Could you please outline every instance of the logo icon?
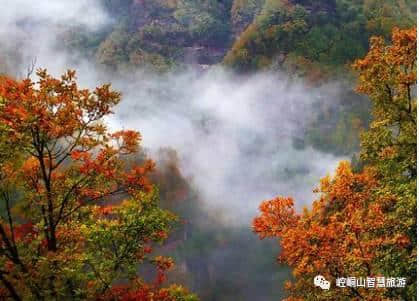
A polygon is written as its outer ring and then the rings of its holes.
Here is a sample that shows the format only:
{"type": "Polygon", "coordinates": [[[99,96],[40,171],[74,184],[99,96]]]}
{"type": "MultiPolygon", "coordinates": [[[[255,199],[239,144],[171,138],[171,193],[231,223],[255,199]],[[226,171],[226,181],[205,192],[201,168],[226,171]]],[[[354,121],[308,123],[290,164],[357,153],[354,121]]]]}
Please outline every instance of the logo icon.
{"type": "Polygon", "coordinates": [[[317,275],[314,279],[314,285],[319,287],[323,289],[324,290],[329,290],[330,288],[330,282],[325,279],[322,275],[317,275]]]}

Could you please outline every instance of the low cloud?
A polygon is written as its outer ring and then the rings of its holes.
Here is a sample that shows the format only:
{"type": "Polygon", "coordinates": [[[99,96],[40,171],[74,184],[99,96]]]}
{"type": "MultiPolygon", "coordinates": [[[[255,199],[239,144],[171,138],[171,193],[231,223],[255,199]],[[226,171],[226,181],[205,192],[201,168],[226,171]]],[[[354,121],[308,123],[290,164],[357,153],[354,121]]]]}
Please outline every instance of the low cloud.
{"type": "Polygon", "coordinates": [[[20,53],[21,60],[11,67],[18,74],[23,72],[31,58],[37,58],[37,66],[47,69],[57,76],[69,68],[77,69],[80,86],[94,87],[104,82],[112,82],[114,88],[123,92],[123,100],[117,108],[113,117],[107,120],[112,128],[138,129],[144,137],[144,145],[153,156],[162,147],[171,147],[178,152],[181,170],[200,194],[205,206],[226,223],[249,225],[251,218],[257,214],[257,206],[261,201],[278,195],[293,196],[299,207],[311,203],[313,197],[312,190],[323,176],[334,169],[340,158],[308,148],[296,149],[293,143],[293,138],[302,138],[304,128],[317,112],[317,103],[326,102],[332,104],[339,95],[339,84],[333,83],[317,88],[309,88],[304,82],[292,81],[287,76],[267,72],[245,77],[236,75],[216,66],[207,72],[191,70],[160,75],[144,71],[118,76],[100,72],[95,64],[82,57],[75,61],[73,53],[68,50],[59,50],[60,34],[70,26],[81,26],[87,29],[96,30],[108,23],[109,19],[98,1],[84,0],[60,1],[31,1],[17,0],[4,3],[0,15],[0,37],[2,53],[20,53]]]}

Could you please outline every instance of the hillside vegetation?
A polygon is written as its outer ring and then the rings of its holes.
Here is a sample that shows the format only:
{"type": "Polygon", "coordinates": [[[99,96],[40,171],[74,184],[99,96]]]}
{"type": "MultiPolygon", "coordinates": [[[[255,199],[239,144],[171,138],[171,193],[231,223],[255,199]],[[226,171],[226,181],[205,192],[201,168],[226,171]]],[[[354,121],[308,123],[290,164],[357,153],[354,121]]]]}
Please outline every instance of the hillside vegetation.
{"type": "Polygon", "coordinates": [[[376,35],[388,37],[394,25],[405,29],[415,23],[416,2],[412,0],[358,0],[354,1],[342,0],[323,1],[317,0],[202,0],[198,1],[186,0],[102,0],[103,5],[112,18],[111,24],[97,33],[86,32],[78,28],[69,31],[64,39],[66,47],[73,47],[93,57],[99,63],[115,69],[125,69],[130,67],[147,66],[160,71],[165,71],[176,66],[193,63],[204,65],[222,63],[240,71],[250,71],[268,67],[281,67],[316,78],[326,70],[325,66],[336,68],[366,54],[369,36],[376,35]]]}

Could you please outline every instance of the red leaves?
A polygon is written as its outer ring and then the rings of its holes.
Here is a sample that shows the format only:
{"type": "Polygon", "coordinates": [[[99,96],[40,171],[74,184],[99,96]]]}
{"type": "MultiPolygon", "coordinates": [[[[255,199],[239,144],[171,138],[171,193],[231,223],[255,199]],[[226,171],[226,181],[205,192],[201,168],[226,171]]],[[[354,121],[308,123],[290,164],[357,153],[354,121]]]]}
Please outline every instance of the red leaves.
{"type": "MultiPolygon", "coordinates": [[[[173,260],[164,257],[148,258],[152,242],[160,242],[166,239],[174,219],[170,213],[158,207],[152,184],[148,177],[155,167],[153,160],[147,160],[141,165],[131,165],[130,161],[121,159],[122,155],[135,154],[138,150],[141,137],[138,132],[129,130],[109,133],[102,119],[120,99],[120,94],[111,90],[110,84],[99,87],[93,92],[79,89],[75,81],[75,71],[69,71],[59,79],[51,77],[45,70],[38,70],[39,82],[35,84],[31,80],[17,81],[0,75],[0,129],[4,143],[1,150],[7,150],[13,146],[12,155],[2,157],[0,172],[5,198],[11,198],[1,226],[0,245],[3,251],[1,268],[11,270],[6,276],[24,297],[39,299],[32,288],[36,286],[36,293],[50,299],[71,291],[93,300],[124,300],[175,301],[169,289],[160,289],[167,270],[173,266],[173,260]],[[115,286],[120,280],[131,279],[133,267],[147,260],[157,267],[156,283],[148,286],[138,279],[128,286],[115,286]],[[70,280],[74,287],[66,287],[70,280]],[[105,296],[96,296],[106,291],[105,296]],[[24,278],[31,278],[30,284],[24,278]]],[[[177,286],[173,294],[180,296],[185,292],[177,286]]]]}
{"type": "Polygon", "coordinates": [[[157,275],[155,281],[155,285],[158,286],[162,284],[166,279],[166,275],[164,271],[159,269],[157,272],[157,275]]]}
{"type": "Polygon", "coordinates": [[[157,275],[155,281],[155,285],[158,286],[162,284],[166,279],[166,275],[165,273],[174,266],[174,263],[172,259],[168,257],[161,256],[157,256],[156,258],[155,256],[154,263],[156,264],[157,268],[157,275]]]}
{"type": "Polygon", "coordinates": [[[103,297],[98,299],[105,301],[112,301],[116,300],[121,301],[175,301],[175,299],[170,297],[169,292],[163,289],[157,290],[151,287],[144,284],[136,289],[132,289],[130,286],[126,285],[113,286],[110,292],[103,297]]]}
{"type": "Polygon", "coordinates": [[[193,301],[198,300],[194,295],[190,295],[186,289],[180,286],[172,285],[167,288],[158,288],[158,287],[146,284],[138,280],[134,280],[132,283],[125,285],[113,285],[112,288],[103,295],[97,298],[97,300],[102,301],[116,301],[114,300],[123,301],[168,301],[189,300],[193,301]]]}
{"type": "Polygon", "coordinates": [[[143,166],[137,166],[132,168],[126,175],[126,182],[129,187],[139,187],[142,189],[147,192],[151,191],[152,187],[150,180],[145,176],[147,175],[153,171],[154,171],[155,167],[155,163],[151,160],[147,160],[144,164],[143,166]]]}
{"type": "MultiPolygon", "coordinates": [[[[33,94],[31,90],[33,85],[27,81],[18,82],[10,78],[4,76],[0,76],[0,97],[5,101],[4,105],[0,111],[0,122],[5,124],[9,126],[14,131],[22,127],[30,117],[29,113],[30,109],[25,105],[31,98],[33,94]]],[[[11,136],[12,139],[15,136],[11,136]]]]}
{"type": "Polygon", "coordinates": [[[136,152],[138,149],[139,141],[141,140],[141,136],[139,132],[130,130],[127,130],[123,131],[119,131],[111,135],[112,138],[115,139],[119,147],[120,152],[123,153],[128,154],[136,152]]]}
{"type": "Polygon", "coordinates": [[[71,157],[74,161],[75,160],[85,161],[91,157],[89,153],[85,151],[75,150],[71,152],[71,157]]]}
{"type": "Polygon", "coordinates": [[[298,218],[295,214],[293,200],[290,198],[286,198],[279,197],[268,201],[263,201],[259,208],[261,212],[260,216],[254,219],[253,224],[253,231],[258,234],[261,239],[268,237],[277,237],[288,227],[293,226],[298,218]]]}
{"type": "MultiPolygon", "coordinates": [[[[5,233],[10,241],[13,242],[13,238],[16,243],[21,242],[25,244],[27,244],[31,242],[39,233],[38,229],[36,228],[32,222],[25,222],[27,223],[17,224],[13,225],[13,232],[12,234],[12,230],[8,224],[2,224],[3,230],[4,228],[5,233]]],[[[4,240],[0,240],[0,246],[4,247],[6,245],[5,244],[4,240]]]]}
{"type": "MultiPolygon", "coordinates": [[[[68,138],[72,136],[75,132],[82,132],[86,130],[90,124],[110,113],[110,108],[119,102],[120,98],[120,94],[111,90],[110,85],[106,85],[97,88],[94,94],[88,90],[79,90],[75,81],[75,71],[69,71],[59,79],[53,78],[44,70],[38,70],[37,74],[40,78],[37,86],[28,79],[22,81],[18,81],[5,77],[0,77],[0,97],[5,100],[4,106],[0,112],[0,121],[5,124],[18,133],[32,136],[35,131],[41,131],[43,138],[53,139],[68,138]]],[[[90,131],[91,137],[95,136],[95,129],[91,126],[90,131]]]]}
{"type": "Polygon", "coordinates": [[[411,242],[409,238],[405,235],[398,235],[394,238],[395,242],[396,246],[397,246],[402,249],[406,248],[407,246],[411,245],[411,242]]]}
{"type": "Polygon", "coordinates": [[[93,157],[91,152],[78,150],[72,151],[71,156],[72,159],[81,163],[79,166],[79,170],[82,174],[89,175],[101,175],[112,181],[117,181],[119,186],[125,186],[127,190],[142,190],[149,193],[152,189],[152,185],[148,177],[148,174],[155,170],[155,162],[151,160],[146,160],[142,166],[134,166],[127,172],[123,171],[123,163],[118,156],[120,154],[126,154],[135,150],[138,145],[139,133],[134,131],[122,131],[112,135],[112,136],[120,138],[124,141],[118,148],[107,146],[102,149],[93,157]]]}
{"type": "Polygon", "coordinates": [[[174,264],[173,259],[172,259],[168,257],[160,256],[158,256],[154,258],[154,263],[157,265],[158,269],[163,270],[161,271],[166,271],[172,268],[174,264]]]}
{"type": "Polygon", "coordinates": [[[31,240],[38,234],[38,231],[31,222],[27,222],[27,223],[22,224],[14,227],[14,233],[15,239],[19,241],[20,240],[30,241],[31,240]]]}
{"type": "Polygon", "coordinates": [[[160,239],[164,239],[163,240],[168,238],[168,233],[164,231],[159,231],[157,234],[157,235],[160,239]]]}
{"type": "MultiPolygon", "coordinates": [[[[95,102],[89,102],[90,107],[94,109],[93,111],[97,111],[97,113],[103,115],[107,115],[111,113],[110,108],[119,103],[121,97],[121,93],[117,92],[111,90],[111,85],[109,84],[105,84],[95,89],[94,94],[96,97],[95,102]]],[[[92,109],[88,112],[92,113],[92,109]]]]}
{"type": "Polygon", "coordinates": [[[97,211],[100,214],[106,216],[112,214],[113,210],[114,210],[114,206],[108,205],[107,206],[99,207],[97,211]]]}
{"type": "MultiPolygon", "coordinates": [[[[306,210],[300,216],[295,213],[292,199],[279,197],[269,201],[264,201],[260,206],[261,215],[253,220],[253,229],[261,238],[278,236],[281,250],[279,260],[293,268],[293,273],[297,278],[296,286],[288,285],[288,289],[299,291],[304,284],[305,279],[311,279],[317,274],[328,276],[338,273],[350,275],[368,269],[373,259],[377,257],[377,243],[370,234],[382,224],[378,224],[374,214],[369,215],[369,209],[367,205],[371,200],[377,184],[373,170],[367,168],[360,174],[352,173],[348,162],[342,162],[337,169],[335,177],[323,179],[319,190],[322,194],[321,198],[314,202],[311,210],[306,210]]],[[[398,242],[402,245],[407,241],[401,237],[398,242]]],[[[374,210],[380,212],[380,206],[373,206],[374,210]]]]}

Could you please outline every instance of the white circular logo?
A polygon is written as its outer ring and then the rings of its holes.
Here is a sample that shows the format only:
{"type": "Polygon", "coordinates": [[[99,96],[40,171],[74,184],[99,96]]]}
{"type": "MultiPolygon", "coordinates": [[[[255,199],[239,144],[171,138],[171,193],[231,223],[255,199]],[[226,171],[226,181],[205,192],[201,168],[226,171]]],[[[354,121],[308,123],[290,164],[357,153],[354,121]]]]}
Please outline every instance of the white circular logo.
{"type": "Polygon", "coordinates": [[[317,275],[314,279],[314,285],[319,287],[323,289],[324,290],[329,290],[330,288],[330,282],[325,279],[322,275],[317,275]]]}

